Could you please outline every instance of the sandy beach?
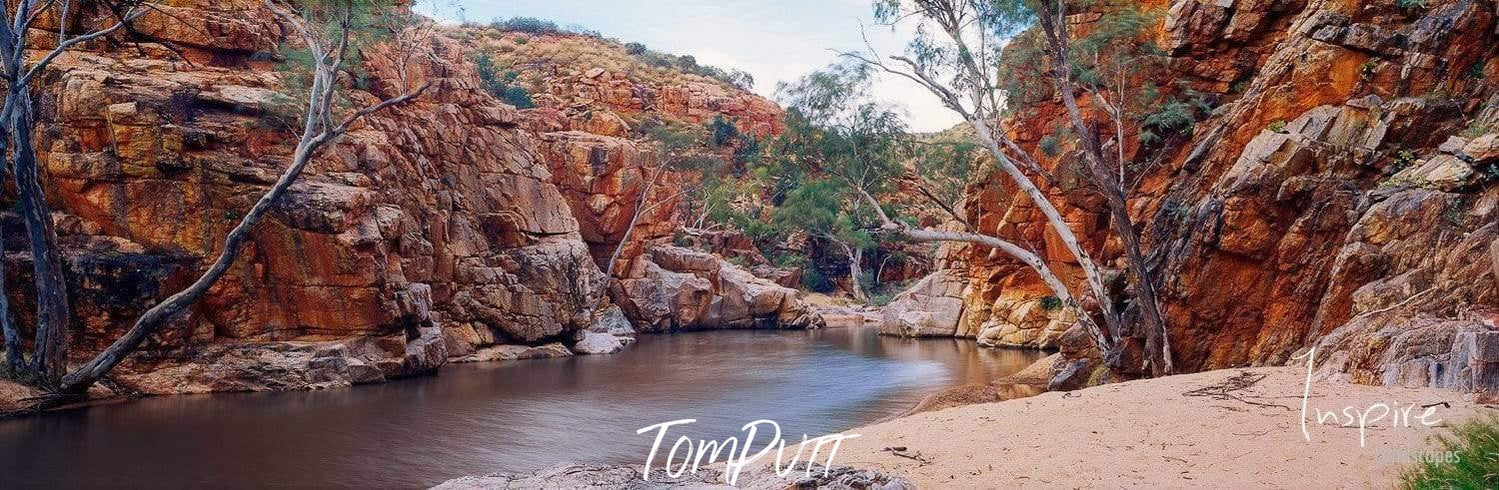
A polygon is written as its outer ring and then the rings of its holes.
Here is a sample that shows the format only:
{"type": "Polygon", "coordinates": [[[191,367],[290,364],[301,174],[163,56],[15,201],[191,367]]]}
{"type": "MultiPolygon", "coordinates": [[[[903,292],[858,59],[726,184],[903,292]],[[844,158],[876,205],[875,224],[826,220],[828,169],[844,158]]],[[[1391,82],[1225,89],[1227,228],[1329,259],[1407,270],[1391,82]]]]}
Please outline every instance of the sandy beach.
{"type": "Polygon", "coordinates": [[[1308,402],[1307,440],[1300,425],[1305,368],[1279,367],[1224,370],[1105,385],[1071,392],[1053,392],[1010,401],[969,405],[922,413],[848,431],[862,436],[847,442],[838,457],[838,464],[877,469],[911,478],[922,488],[1041,486],[1050,487],[1389,487],[1396,483],[1401,468],[1413,456],[1433,449],[1428,439],[1450,423],[1495,410],[1471,402],[1469,396],[1448,390],[1399,388],[1313,382],[1308,402]],[[1365,445],[1361,447],[1357,420],[1352,427],[1337,426],[1347,405],[1355,416],[1369,410],[1365,445]],[[1316,410],[1339,412],[1339,421],[1318,426],[1315,419],[1316,410]],[[1427,427],[1418,418],[1426,405],[1441,403],[1426,420],[1443,422],[1427,427]],[[1379,402],[1392,407],[1393,414],[1377,418],[1379,402]]]}

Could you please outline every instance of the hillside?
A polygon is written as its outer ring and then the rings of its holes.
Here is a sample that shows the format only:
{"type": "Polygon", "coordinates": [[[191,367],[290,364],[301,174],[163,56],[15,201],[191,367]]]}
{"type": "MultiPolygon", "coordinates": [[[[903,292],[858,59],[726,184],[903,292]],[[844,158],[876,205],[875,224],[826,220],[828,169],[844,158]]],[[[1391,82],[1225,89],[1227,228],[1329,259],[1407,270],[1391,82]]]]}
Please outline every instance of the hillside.
{"type": "Polygon", "coordinates": [[[605,110],[619,115],[635,130],[648,118],[701,125],[722,114],[747,131],[763,137],[781,131],[783,111],[770,102],[748,91],[753,81],[746,73],[697,64],[695,58],[658,52],[637,43],[622,43],[594,33],[570,32],[536,19],[514,19],[486,26],[468,25],[445,28],[445,35],[461,41],[474,58],[485,57],[491,60],[501,77],[513,79],[515,85],[525,88],[535,106],[560,110],[576,121],[587,122],[592,111],[605,110]]]}

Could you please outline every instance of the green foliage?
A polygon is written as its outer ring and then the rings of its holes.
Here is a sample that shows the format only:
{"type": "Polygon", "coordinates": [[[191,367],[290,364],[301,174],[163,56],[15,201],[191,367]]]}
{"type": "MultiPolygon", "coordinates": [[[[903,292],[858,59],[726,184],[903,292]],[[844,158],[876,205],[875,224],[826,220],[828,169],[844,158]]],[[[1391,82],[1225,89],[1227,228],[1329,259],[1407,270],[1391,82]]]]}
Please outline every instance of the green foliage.
{"type": "Polygon", "coordinates": [[[505,102],[520,109],[534,108],[535,104],[531,98],[529,91],[517,83],[518,72],[508,70],[501,73],[487,54],[479,54],[474,60],[478,75],[486,91],[505,102]]]}
{"type": "Polygon", "coordinates": [[[501,20],[497,19],[490,24],[490,28],[502,31],[527,33],[533,35],[556,34],[569,34],[554,22],[547,20],[531,17],[514,17],[509,19],[501,20]]]}
{"type": "Polygon", "coordinates": [[[672,69],[717,80],[744,90],[752,90],[754,85],[754,78],[749,73],[735,69],[725,69],[708,65],[699,64],[693,55],[676,55],[652,50],[639,43],[627,43],[625,47],[627,53],[649,66],[659,68],[672,69]]]}
{"type": "Polygon", "coordinates": [[[1398,172],[1411,166],[1418,162],[1419,158],[1419,154],[1413,150],[1407,149],[1402,149],[1396,152],[1394,160],[1395,161],[1394,172],[1398,172]]]}
{"type": "Polygon", "coordinates": [[[815,267],[810,267],[803,272],[802,277],[802,287],[810,291],[817,292],[831,292],[837,286],[815,267]]]}
{"type": "Polygon", "coordinates": [[[1401,187],[1410,187],[1426,189],[1430,189],[1434,188],[1433,184],[1428,180],[1424,178],[1413,176],[1394,176],[1379,182],[1378,187],[1382,188],[1401,187]]]}
{"type": "Polygon", "coordinates": [[[774,264],[778,267],[804,267],[809,263],[807,255],[793,251],[786,251],[782,249],[776,249],[782,252],[775,254],[771,258],[774,264]]]}
{"type": "Polygon", "coordinates": [[[1412,10],[1425,9],[1428,7],[1427,0],[1396,0],[1395,4],[1398,8],[1406,10],[1412,10]]]}
{"type": "Polygon", "coordinates": [[[894,295],[882,293],[883,294],[876,294],[871,296],[869,300],[869,304],[882,307],[888,305],[893,301],[894,295]]]}
{"type": "Polygon", "coordinates": [[[1042,308],[1048,311],[1055,311],[1061,309],[1064,305],[1062,300],[1058,297],[1050,295],[1042,298],[1040,304],[1042,308]]]}
{"type": "MultiPolygon", "coordinates": [[[[311,28],[332,37],[343,31],[348,33],[346,53],[338,69],[349,76],[355,89],[368,89],[371,84],[370,76],[363,68],[362,62],[367,56],[366,50],[372,46],[389,41],[398,32],[418,22],[416,15],[397,9],[393,0],[356,0],[344,1],[322,0],[307,0],[299,3],[301,15],[311,28]]],[[[281,46],[281,57],[276,67],[283,75],[284,91],[269,110],[268,119],[284,122],[301,117],[306,105],[307,94],[312,82],[312,69],[314,61],[310,52],[299,44],[281,46]]],[[[342,90],[335,92],[337,110],[350,110],[355,102],[342,90]]]]}
{"type": "Polygon", "coordinates": [[[1038,144],[1038,148],[1046,155],[1050,157],[1057,157],[1060,153],[1060,140],[1055,134],[1051,134],[1043,137],[1038,144]]]}
{"type": "Polygon", "coordinates": [[[1267,127],[1269,131],[1277,133],[1284,133],[1287,125],[1285,121],[1278,120],[1270,123],[1267,127]]]}
{"type": "Polygon", "coordinates": [[[1361,64],[1358,68],[1358,73],[1360,80],[1367,82],[1373,81],[1376,75],[1379,64],[1378,60],[1371,59],[1361,64]]]}
{"type": "Polygon", "coordinates": [[[716,147],[722,147],[734,142],[741,136],[736,126],[724,116],[718,115],[708,124],[707,129],[710,135],[710,141],[716,147]]]}
{"type": "Polygon", "coordinates": [[[1407,489],[1493,488],[1499,484],[1499,428],[1499,420],[1491,415],[1464,422],[1448,429],[1447,434],[1432,437],[1441,451],[1428,453],[1401,474],[1401,487],[1407,489]]]}
{"type": "Polygon", "coordinates": [[[1141,142],[1148,145],[1160,143],[1164,138],[1177,134],[1189,133],[1198,118],[1211,112],[1211,108],[1202,94],[1194,90],[1184,89],[1181,96],[1165,100],[1155,106],[1155,109],[1144,113],[1138,117],[1140,124],[1139,138],[1141,142]]]}

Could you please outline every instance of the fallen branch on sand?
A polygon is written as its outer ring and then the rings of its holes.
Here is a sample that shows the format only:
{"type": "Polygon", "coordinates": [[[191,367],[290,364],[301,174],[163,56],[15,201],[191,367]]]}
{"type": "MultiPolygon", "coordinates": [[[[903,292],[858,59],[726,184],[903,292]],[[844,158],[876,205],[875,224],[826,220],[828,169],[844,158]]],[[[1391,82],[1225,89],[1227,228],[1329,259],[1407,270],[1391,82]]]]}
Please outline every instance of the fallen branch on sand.
{"type": "Polygon", "coordinates": [[[904,446],[898,446],[894,447],[886,447],[881,450],[890,453],[896,456],[913,460],[918,462],[922,465],[932,464],[932,461],[926,458],[918,451],[913,454],[906,454],[907,448],[904,446]]]}
{"type": "Polygon", "coordinates": [[[1294,412],[1293,408],[1283,405],[1250,400],[1234,392],[1240,392],[1254,386],[1267,376],[1264,374],[1252,373],[1244,370],[1237,375],[1231,377],[1220,383],[1188,391],[1182,393],[1183,396],[1196,397],[1206,396],[1216,400],[1233,400],[1256,406],[1271,407],[1277,407],[1294,412]]]}

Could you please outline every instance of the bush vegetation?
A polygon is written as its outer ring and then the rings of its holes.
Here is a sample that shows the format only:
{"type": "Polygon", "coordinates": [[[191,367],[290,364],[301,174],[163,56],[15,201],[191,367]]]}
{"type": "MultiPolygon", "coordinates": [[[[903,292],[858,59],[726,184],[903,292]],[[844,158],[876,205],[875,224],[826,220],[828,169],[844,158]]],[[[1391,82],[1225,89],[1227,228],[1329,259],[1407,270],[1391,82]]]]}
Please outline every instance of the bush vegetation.
{"type": "Polygon", "coordinates": [[[477,73],[486,91],[507,103],[520,109],[534,108],[535,105],[527,89],[516,82],[519,73],[512,70],[500,71],[491,57],[485,54],[480,54],[474,60],[477,73]]]}
{"type": "Polygon", "coordinates": [[[1459,424],[1449,429],[1447,434],[1433,437],[1439,451],[1427,453],[1401,475],[1401,487],[1408,489],[1494,488],[1499,485],[1499,419],[1491,416],[1459,424]]]}
{"type": "MultiPolygon", "coordinates": [[[[744,71],[699,64],[694,56],[669,54],[653,50],[638,42],[623,43],[603,36],[595,31],[576,26],[563,27],[552,21],[530,17],[514,17],[492,21],[487,27],[491,33],[502,33],[501,40],[491,40],[486,33],[465,33],[464,38],[482,38],[489,44],[486,48],[500,53],[515,54],[516,60],[553,60],[559,65],[570,66],[602,67],[614,71],[639,75],[648,70],[678,71],[747,90],[753,88],[754,78],[744,71]],[[562,38],[546,43],[531,43],[529,36],[551,36],[562,38]],[[559,44],[562,49],[532,48],[533,44],[559,44]]],[[[667,73],[659,72],[652,75],[663,77],[667,73]]],[[[477,25],[467,25],[470,30],[477,25]]]]}

